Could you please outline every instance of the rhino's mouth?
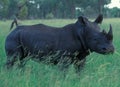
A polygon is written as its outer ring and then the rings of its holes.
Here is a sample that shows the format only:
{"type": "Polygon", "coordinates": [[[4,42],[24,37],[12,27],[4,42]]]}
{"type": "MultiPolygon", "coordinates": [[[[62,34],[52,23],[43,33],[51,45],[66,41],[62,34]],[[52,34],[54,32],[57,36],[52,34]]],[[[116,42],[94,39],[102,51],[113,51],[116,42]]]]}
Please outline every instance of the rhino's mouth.
{"type": "Polygon", "coordinates": [[[92,51],[92,49],[89,51],[93,52],[93,51],[97,53],[105,55],[109,54],[113,54],[114,52],[114,48],[112,47],[113,48],[105,49],[96,49],[98,50],[94,49],[92,51]]]}
{"type": "Polygon", "coordinates": [[[108,50],[104,51],[95,51],[98,53],[105,55],[109,54],[113,54],[114,52],[114,50],[108,50]]]}

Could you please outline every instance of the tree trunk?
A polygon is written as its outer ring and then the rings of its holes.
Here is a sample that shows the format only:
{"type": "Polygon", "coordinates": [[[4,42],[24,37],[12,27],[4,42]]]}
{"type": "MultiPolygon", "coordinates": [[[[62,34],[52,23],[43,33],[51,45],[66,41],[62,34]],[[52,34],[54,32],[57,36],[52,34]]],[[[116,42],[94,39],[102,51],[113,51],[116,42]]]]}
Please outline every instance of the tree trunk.
{"type": "Polygon", "coordinates": [[[98,8],[99,14],[102,14],[102,1],[104,0],[98,0],[98,8]]]}

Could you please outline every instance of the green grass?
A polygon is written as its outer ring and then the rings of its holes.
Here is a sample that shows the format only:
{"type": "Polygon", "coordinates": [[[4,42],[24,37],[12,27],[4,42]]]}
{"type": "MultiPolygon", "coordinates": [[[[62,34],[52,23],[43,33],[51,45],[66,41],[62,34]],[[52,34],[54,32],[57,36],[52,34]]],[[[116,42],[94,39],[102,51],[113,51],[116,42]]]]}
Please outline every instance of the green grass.
{"type": "MultiPolygon", "coordinates": [[[[31,61],[28,61],[24,69],[18,69],[14,68],[13,70],[7,70],[3,67],[5,63],[6,59],[6,57],[4,49],[4,44],[6,36],[8,35],[10,31],[9,30],[11,22],[12,21],[4,21],[6,22],[0,21],[0,87],[120,87],[120,35],[120,19],[116,18],[112,19],[104,19],[104,20],[101,26],[104,29],[108,30],[109,28],[109,24],[112,24],[113,28],[114,36],[114,43],[116,50],[116,52],[112,55],[102,55],[95,53],[91,53],[91,55],[87,56],[87,59],[86,64],[83,71],[81,72],[80,76],[79,76],[75,74],[73,66],[70,66],[69,71],[66,77],[64,78],[63,79],[63,75],[56,66],[47,65],[42,63],[38,63],[30,60],[31,61]]],[[[28,25],[30,24],[34,24],[41,23],[46,24],[52,26],[60,27],[70,23],[74,23],[76,21],[74,20],[66,20],[58,19],[60,20],[55,19],[57,20],[29,20],[31,21],[25,20],[26,21],[21,21],[21,25],[24,24],[28,25]]]]}

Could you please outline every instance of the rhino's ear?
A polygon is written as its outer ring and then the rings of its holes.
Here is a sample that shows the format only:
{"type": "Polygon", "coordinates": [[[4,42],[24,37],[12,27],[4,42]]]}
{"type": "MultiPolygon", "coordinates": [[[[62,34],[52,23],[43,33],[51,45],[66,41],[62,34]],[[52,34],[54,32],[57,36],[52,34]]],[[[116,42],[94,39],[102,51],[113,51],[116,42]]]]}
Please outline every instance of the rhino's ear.
{"type": "Polygon", "coordinates": [[[108,33],[104,30],[101,32],[106,35],[108,33]]]}
{"type": "Polygon", "coordinates": [[[84,16],[79,16],[78,19],[79,22],[84,25],[87,24],[87,18],[83,17],[84,16]]]}
{"type": "Polygon", "coordinates": [[[97,24],[102,23],[103,19],[103,15],[101,13],[96,19],[94,22],[97,23],[97,24]]]}

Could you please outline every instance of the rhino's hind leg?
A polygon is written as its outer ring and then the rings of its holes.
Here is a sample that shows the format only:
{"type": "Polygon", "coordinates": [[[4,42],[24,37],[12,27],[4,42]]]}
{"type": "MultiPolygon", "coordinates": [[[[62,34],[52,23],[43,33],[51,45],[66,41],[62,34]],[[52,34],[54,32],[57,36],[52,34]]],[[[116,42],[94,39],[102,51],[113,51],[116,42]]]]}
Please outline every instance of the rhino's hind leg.
{"type": "Polygon", "coordinates": [[[19,64],[20,65],[23,61],[22,62],[23,57],[23,53],[20,47],[16,47],[15,49],[13,48],[9,49],[11,48],[6,49],[7,59],[6,63],[6,67],[9,69],[10,68],[14,65],[17,60],[19,64]]]}
{"type": "Polygon", "coordinates": [[[7,57],[6,65],[7,69],[8,69],[12,67],[13,67],[13,66],[17,60],[17,55],[15,54],[16,55],[8,56],[7,57]]]}

